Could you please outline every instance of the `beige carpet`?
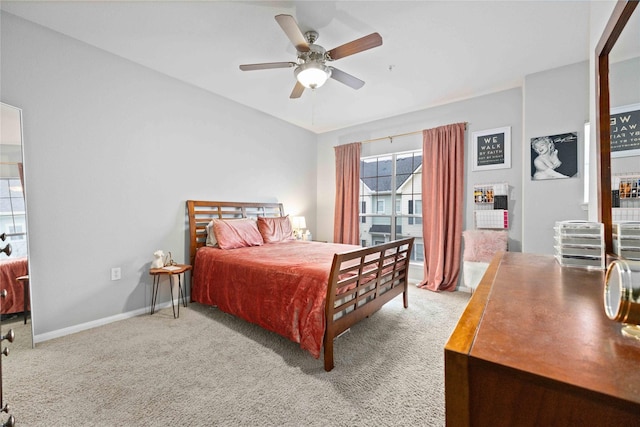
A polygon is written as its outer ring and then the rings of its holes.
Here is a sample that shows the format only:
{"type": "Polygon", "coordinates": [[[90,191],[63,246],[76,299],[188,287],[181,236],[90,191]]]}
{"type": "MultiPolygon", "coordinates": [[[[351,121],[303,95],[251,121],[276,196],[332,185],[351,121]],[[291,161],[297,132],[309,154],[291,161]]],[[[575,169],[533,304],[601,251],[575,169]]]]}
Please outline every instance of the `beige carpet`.
{"type": "MultiPolygon", "coordinates": [[[[194,304],[180,310],[180,319],[173,319],[171,308],[163,308],[152,315],[145,315],[38,344],[35,349],[19,343],[7,344],[11,349],[11,355],[3,360],[4,398],[20,426],[70,425],[79,426],[150,426],[173,425],[208,426],[444,426],[443,347],[470,297],[466,292],[436,293],[411,287],[409,309],[403,309],[401,298],[397,298],[371,317],[361,322],[335,341],[335,369],[328,373],[323,370],[322,359],[315,359],[288,340],[212,308],[194,304]]],[[[10,325],[2,324],[3,334],[10,325]]]]}

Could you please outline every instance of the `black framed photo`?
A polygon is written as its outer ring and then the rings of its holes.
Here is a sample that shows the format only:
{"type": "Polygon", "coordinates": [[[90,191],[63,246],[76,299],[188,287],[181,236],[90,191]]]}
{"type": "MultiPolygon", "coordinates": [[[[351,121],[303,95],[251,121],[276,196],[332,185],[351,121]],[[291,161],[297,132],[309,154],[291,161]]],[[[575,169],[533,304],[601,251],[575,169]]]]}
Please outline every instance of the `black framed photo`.
{"type": "Polygon", "coordinates": [[[640,156],[640,104],[634,104],[611,109],[610,116],[611,158],[621,157],[640,156]]]}
{"type": "Polygon", "coordinates": [[[473,171],[479,171],[495,169],[503,169],[511,167],[511,127],[503,127],[501,128],[491,129],[472,133],[473,159],[473,171]]]}
{"type": "Polygon", "coordinates": [[[578,170],[578,139],[577,132],[567,133],[531,138],[531,176],[533,180],[563,179],[577,176],[578,170]]]}

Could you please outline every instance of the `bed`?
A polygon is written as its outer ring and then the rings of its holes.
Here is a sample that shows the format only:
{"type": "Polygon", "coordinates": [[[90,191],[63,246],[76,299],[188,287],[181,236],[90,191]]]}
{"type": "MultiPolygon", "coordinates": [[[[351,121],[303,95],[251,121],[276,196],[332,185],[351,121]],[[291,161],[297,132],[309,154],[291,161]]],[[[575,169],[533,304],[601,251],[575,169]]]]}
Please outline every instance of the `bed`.
{"type": "MultiPolygon", "coordinates": [[[[413,246],[413,238],[402,239],[371,247],[293,240],[286,238],[290,223],[281,203],[244,203],[188,200],[187,204],[190,236],[190,261],[193,268],[191,295],[193,301],[212,306],[279,334],[299,344],[318,359],[324,347],[324,369],[329,372],[334,366],[333,347],[335,338],[356,323],[380,309],[385,303],[402,294],[404,307],[408,307],[408,274],[410,254],[413,246]],[[258,223],[263,243],[229,248],[227,240],[207,245],[207,238],[224,236],[226,227],[239,227],[243,220],[247,223],[254,221],[258,223]]],[[[245,231],[234,230],[235,235],[243,235],[245,231]]]]}
{"type": "MultiPolygon", "coordinates": [[[[28,266],[27,257],[22,257],[18,258],[8,258],[0,261],[0,289],[7,290],[7,295],[3,300],[1,306],[1,314],[6,314],[21,313],[25,311],[25,299],[23,283],[17,280],[18,277],[26,276],[28,273],[28,266]]],[[[27,310],[29,303],[27,300],[27,310]]]]}

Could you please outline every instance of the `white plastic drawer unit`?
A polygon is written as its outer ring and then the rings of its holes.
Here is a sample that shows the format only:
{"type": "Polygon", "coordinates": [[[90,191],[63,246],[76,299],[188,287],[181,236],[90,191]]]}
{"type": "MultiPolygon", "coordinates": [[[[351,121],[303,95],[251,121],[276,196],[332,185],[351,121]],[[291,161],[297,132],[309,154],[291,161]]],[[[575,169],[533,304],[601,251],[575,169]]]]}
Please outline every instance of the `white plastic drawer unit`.
{"type": "Polygon", "coordinates": [[[626,222],[613,223],[613,244],[614,252],[620,257],[633,260],[640,260],[640,222],[634,221],[630,221],[626,222]]]}
{"type": "Polygon", "coordinates": [[[555,256],[560,265],[565,266],[599,269],[605,269],[604,227],[602,223],[583,221],[558,221],[555,226],[555,256]]]}

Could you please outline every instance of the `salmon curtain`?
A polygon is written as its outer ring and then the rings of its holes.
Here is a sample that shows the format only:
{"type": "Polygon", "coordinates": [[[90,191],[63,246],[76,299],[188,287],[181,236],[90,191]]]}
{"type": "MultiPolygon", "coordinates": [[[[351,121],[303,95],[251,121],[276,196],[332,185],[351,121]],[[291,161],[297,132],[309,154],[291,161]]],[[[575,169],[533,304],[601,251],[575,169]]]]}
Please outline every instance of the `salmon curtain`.
{"type": "Polygon", "coordinates": [[[457,123],[423,131],[423,158],[422,191],[424,253],[424,279],[420,287],[435,291],[455,291],[459,277],[461,257],[464,163],[464,145],[465,123],[457,123]]]}
{"type": "Polygon", "coordinates": [[[334,222],[334,233],[333,242],[338,243],[360,245],[359,228],[359,205],[360,160],[361,142],[335,146],[336,166],[336,192],[334,222]]]}

